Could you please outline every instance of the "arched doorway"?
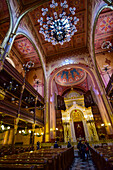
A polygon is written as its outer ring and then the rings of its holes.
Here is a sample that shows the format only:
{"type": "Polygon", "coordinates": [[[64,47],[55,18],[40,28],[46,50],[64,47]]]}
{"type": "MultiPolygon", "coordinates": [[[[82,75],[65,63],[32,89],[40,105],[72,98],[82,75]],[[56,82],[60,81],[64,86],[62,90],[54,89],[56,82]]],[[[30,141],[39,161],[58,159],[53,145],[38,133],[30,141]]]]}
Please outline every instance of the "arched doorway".
{"type": "Polygon", "coordinates": [[[79,139],[84,140],[85,138],[85,134],[83,122],[83,113],[79,110],[76,109],[72,111],[70,117],[73,122],[74,128],[75,136],[77,140],[81,140],[79,139]]]}

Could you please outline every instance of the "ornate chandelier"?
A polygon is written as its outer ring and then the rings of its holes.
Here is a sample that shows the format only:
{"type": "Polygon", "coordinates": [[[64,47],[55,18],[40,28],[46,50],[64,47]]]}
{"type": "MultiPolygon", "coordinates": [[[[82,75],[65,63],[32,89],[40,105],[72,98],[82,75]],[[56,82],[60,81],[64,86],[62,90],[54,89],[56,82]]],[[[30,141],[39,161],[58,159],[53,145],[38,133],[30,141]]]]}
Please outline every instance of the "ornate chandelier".
{"type": "MultiPolygon", "coordinates": [[[[53,45],[59,44],[63,45],[64,42],[68,42],[70,41],[72,36],[73,36],[75,32],[77,32],[76,26],[75,26],[79,20],[75,15],[75,12],[76,8],[74,7],[72,8],[71,6],[69,9],[70,13],[66,15],[65,8],[68,8],[68,5],[66,0],[62,3],[61,1],[60,5],[62,9],[62,13],[60,14],[59,15],[56,11],[52,13],[55,15],[51,16],[48,14],[46,13],[49,11],[48,8],[42,8],[42,16],[45,16],[44,18],[42,17],[39,20],[38,18],[38,23],[39,21],[41,27],[40,28],[39,33],[42,33],[44,35],[45,39],[45,41],[52,42],[53,45]],[[74,17],[71,16],[73,15],[74,17]]],[[[50,8],[54,8],[54,9],[59,5],[53,0],[52,0],[52,4],[50,4],[50,8]]]]}

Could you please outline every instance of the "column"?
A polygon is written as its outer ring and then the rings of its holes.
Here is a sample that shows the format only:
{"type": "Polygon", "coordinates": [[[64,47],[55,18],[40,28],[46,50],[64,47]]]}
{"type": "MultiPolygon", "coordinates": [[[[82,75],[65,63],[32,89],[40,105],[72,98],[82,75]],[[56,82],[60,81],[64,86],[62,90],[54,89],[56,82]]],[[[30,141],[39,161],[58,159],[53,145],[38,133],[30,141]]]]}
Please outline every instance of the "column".
{"type": "Polygon", "coordinates": [[[32,131],[31,138],[31,142],[32,140],[31,145],[34,146],[35,142],[35,138],[34,140],[35,136],[34,137],[35,129],[35,124],[36,123],[32,124],[32,129],[31,133],[32,131]]]}
{"type": "Polygon", "coordinates": [[[64,128],[64,142],[67,142],[67,127],[65,126],[68,126],[64,124],[63,126],[64,128]]]}
{"type": "Polygon", "coordinates": [[[83,125],[85,133],[86,140],[89,141],[90,139],[88,129],[86,122],[87,121],[83,119],[83,125]]]}
{"type": "Polygon", "coordinates": [[[45,106],[44,118],[45,128],[45,134],[44,132],[45,136],[45,142],[48,142],[50,139],[50,120],[49,107],[49,81],[48,79],[46,83],[46,87],[45,94],[46,92],[45,101],[46,105],[45,106]]]}
{"type": "Polygon", "coordinates": [[[15,141],[15,136],[17,133],[18,126],[19,118],[18,116],[15,120],[14,118],[14,128],[12,138],[12,147],[14,145],[15,141]]]}
{"type": "Polygon", "coordinates": [[[78,141],[76,139],[74,126],[73,119],[70,123],[71,131],[71,138],[73,142],[74,142],[78,141]]]}
{"type": "Polygon", "coordinates": [[[36,96],[35,100],[35,104],[34,117],[34,124],[36,120],[36,110],[37,104],[38,96],[36,96]]]}

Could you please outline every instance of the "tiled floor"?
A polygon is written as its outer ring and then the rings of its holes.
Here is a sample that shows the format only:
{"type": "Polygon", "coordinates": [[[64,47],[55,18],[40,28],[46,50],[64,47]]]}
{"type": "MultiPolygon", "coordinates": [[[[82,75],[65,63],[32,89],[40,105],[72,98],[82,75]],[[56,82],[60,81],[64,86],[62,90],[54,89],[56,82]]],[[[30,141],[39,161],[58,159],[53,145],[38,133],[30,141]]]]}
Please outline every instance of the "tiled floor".
{"type": "Polygon", "coordinates": [[[76,149],[74,155],[75,156],[74,160],[70,168],[68,169],[71,170],[97,170],[91,158],[92,157],[88,158],[89,159],[84,161],[78,156],[78,152],[76,149]]]}

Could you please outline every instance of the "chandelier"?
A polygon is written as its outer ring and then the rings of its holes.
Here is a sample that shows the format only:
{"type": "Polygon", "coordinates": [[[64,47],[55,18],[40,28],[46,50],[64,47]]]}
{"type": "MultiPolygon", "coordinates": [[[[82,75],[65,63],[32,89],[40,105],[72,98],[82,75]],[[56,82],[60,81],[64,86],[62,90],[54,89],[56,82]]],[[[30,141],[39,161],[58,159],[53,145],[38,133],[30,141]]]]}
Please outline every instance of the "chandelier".
{"type": "MultiPolygon", "coordinates": [[[[77,32],[76,26],[75,26],[79,20],[75,15],[75,12],[76,8],[74,7],[70,7],[69,10],[70,11],[68,15],[65,11],[65,9],[69,7],[66,0],[62,3],[61,1],[60,5],[62,9],[62,13],[60,14],[59,14],[55,11],[53,12],[53,16],[50,16],[48,13],[48,8],[42,8],[42,16],[45,16],[44,18],[42,17],[39,20],[38,18],[38,23],[39,21],[41,27],[40,28],[39,33],[43,34],[45,38],[45,41],[52,42],[53,45],[59,44],[63,45],[64,42],[68,42],[70,41],[72,36],[73,36],[75,32],[77,32]]],[[[52,0],[52,4],[50,4],[50,8],[54,8],[55,9],[58,5],[59,4],[52,0]]]]}

